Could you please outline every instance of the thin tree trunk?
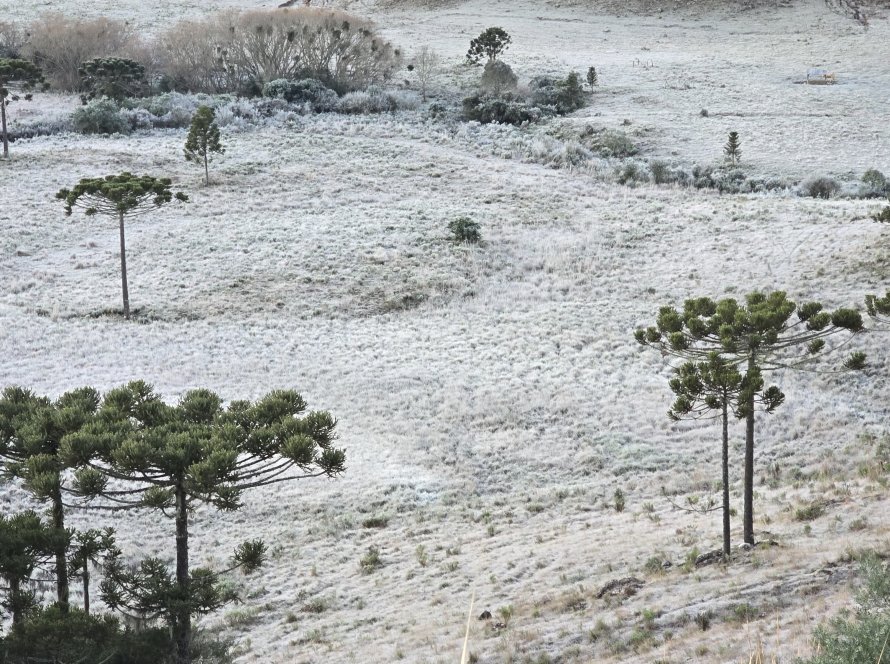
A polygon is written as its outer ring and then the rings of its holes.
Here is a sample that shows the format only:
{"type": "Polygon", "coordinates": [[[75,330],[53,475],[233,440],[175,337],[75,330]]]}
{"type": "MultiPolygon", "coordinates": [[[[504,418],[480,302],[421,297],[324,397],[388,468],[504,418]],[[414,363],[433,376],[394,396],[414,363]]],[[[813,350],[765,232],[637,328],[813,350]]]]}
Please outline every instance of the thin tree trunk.
{"type": "Polygon", "coordinates": [[[83,593],[84,613],[89,616],[90,613],[89,579],[89,566],[90,562],[88,558],[84,560],[83,579],[83,593]]]}
{"type": "Polygon", "coordinates": [[[2,118],[2,131],[3,153],[3,157],[7,158],[9,154],[8,143],[6,108],[6,100],[0,97],[0,118],[2,118]]]}
{"type": "Polygon", "coordinates": [[[129,320],[130,316],[128,286],[125,247],[125,237],[124,214],[121,210],[119,214],[120,249],[121,263],[123,305],[125,318],[129,320]]]}
{"type": "Polygon", "coordinates": [[[9,586],[9,595],[12,617],[12,622],[13,626],[21,624],[23,617],[20,586],[21,580],[16,577],[8,578],[9,586]]]}
{"type": "MultiPolygon", "coordinates": [[[[67,538],[59,537],[55,549],[55,571],[57,583],[57,602],[60,610],[63,614],[67,614],[69,610],[69,584],[67,562],[67,538]]],[[[64,519],[64,507],[62,501],[61,492],[57,489],[53,494],[52,516],[53,526],[57,533],[64,533],[65,528],[64,519]]]]}
{"type": "Polygon", "coordinates": [[[175,637],[178,664],[190,664],[191,619],[190,600],[190,587],[188,555],[188,545],[187,498],[182,485],[177,485],[176,490],[176,577],[179,594],[177,613],[174,617],[175,637]]]}
{"type": "Polygon", "coordinates": [[[206,186],[209,186],[209,177],[208,158],[207,151],[205,147],[204,157],[205,177],[205,182],[206,186]]]}
{"type": "MultiPolygon", "coordinates": [[[[745,451],[744,476],[744,486],[743,490],[744,496],[743,537],[745,543],[753,546],[755,543],[753,525],[753,491],[754,469],[754,395],[752,392],[747,400],[745,451]]],[[[751,374],[755,367],[753,354],[748,358],[748,373],[751,374]]]]}
{"type": "Polygon", "coordinates": [[[730,513],[729,478],[729,453],[728,430],[728,395],[724,393],[723,397],[722,412],[722,469],[723,491],[723,551],[725,559],[729,559],[731,551],[730,513]]]}

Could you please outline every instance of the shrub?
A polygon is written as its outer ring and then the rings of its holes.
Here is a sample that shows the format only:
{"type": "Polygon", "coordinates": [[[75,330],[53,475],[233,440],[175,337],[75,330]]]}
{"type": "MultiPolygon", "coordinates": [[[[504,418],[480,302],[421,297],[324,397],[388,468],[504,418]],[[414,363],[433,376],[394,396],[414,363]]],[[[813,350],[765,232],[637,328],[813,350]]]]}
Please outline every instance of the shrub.
{"type": "Polygon", "coordinates": [[[306,104],[315,112],[326,112],[335,110],[338,103],[338,94],[316,79],[303,79],[295,81],[283,79],[277,79],[266,84],[263,88],[263,97],[280,98],[292,104],[306,104]]]}
{"type": "Polygon", "coordinates": [[[610,129],[599,129],[587,126],[580,136],[583,145],[603,158],[625,158],[638,154],[638,148],[624,132],[610,129]]]}
{"type": "Polygon", "coordinates": [[[871,215],[873,220],[878,222],[885,223],[890,223],[890,206],[884,206],[881,210],[877,211],[871,215]]]}
{"type": "Polygon", "coordinates": [[[402,108],[408,109],[417,107],[417,99],[412,95],[391,91],[387,91],[375,86],[369,86],[366,90],[347,93],[340,98],[336,107],[337,112],[347,114],[367,114],[393,112],[402,108]]]}
{"type": "Polygon", "coordinates": [[[165,69],[173,84],[194,92],[234,92],[279,79],[296,80],[312,78],[339,92],[360,89],[372,83],[388,80],[400,65],[402,56],[399,50],[376,34],[371,22],[341,11],[305,7],[224,13],[205,20],[181,22],[160,37],[166,57],[165,69]]]}
{"type": "Polygon", "coordinates": [[[370,546],[366,554],[361,559],[359,564],[360,570],[362,574],[369,574],[384,566],[378,548],[374,546],[370,546]]]}
{"type": "Polygon", "coordinates": [[[829,199],[837,195],[841,189],[840,184],[832,178],[825,176],[819,176],[807,180],[801,184],[801,191],[803,195],[815,198],[829,199]]]}
{"type": "Polygon", "coordinates": [[[580,77],[576,72],[572,72],[564,79],[557,79],[546,76],[534,77],[529,84],[532,102],[536,105],[544,107],[552,107],[559,114],[566,114],[574,111],[584,106],[584,94],[580,77]]]}
{"type": "Polygon", "coordinates": [[[463,100],[463,112],[465,119],[477,121],[483,124],[493,123],[510,124],[518,126],[528,123],[537,122],[543,115],[541,109],[531,106],[525,102],[508,95],[498,98],[486,97],[479,95],[474,95],[463,100]]]}
{"type": "Polygon", "coordinates": [[[41,67],[47,77],[56,88],[69,91],[79,91],[81,83],[80,66],[92,58],[125,54],[126,48],[135,42],[133,30],[127,23],[105,18],[89,19],[69,18],[57,13],[43,15],[29,27],[30,38],[25,54],[41,67]]]}
{"type": "Polygon", "coordinates": [[[449,222],[448,229],[452,236],[452,239],[456,242],[463,243],[476,244],[481,241],[481,234],[479,224],[468,217],[464,216],[449,222]]]}
{"type": "Polygon", "coordinates": [[[626,185],[634,185],[640,182],[646,182],[648,177],[640,163],[634,160],[628,160],[616,169],[616,178],[619,184],[626,185]]]}
{"type": "Polygon", "coordinates": [[[0,59],[17,59],[21,58],[23,50],[27,42],[27,36],[25,32],[19,25],[10,22],[0,21],[0,59]]]}
{"type": "Polygon", "coordinates": [[[73,127],[76,132],[84,134],[125,134],[129,132],[130,126],[115,103],[107,99],[103,99],[91,102],[84,106],[75,110],[72,116],[73,127]]]}
{"type": "Polygon", "coordinates": [[[107,97],[119,102],[126,98],[146,94],[145,67],[139,63],[129,59],[123,58],[110,57],[108,58],[96,58],[83,63],[79,69],[81,80],[80,89],[84,91],[81,97],[83,103],[96,98],[107,97]]]}
{"type": "Polygon", "coordinates": [[[676,181],[673,173],[669,165],[664,161],[651,161],[649,165],[653,180],[655,184],[668,184],[676,181]]]}
{"type": "Polygon", "coordinates": [[[890,184],[882,172],[875,169],[869,169],[863,175],[861,179],[862,184],[860,195],[867,198],[878,198],[890,194],[890,184]]]}
{"type": "Polygon", "coordinates": [[[694,166],[692,171],[693,179],[693,186],[699,189],[715,189],[722,193],[739,193],[743,191],[746,174],[741,170],[730,168],[724,168],[709,166],[704,167],[694,166]]]}
{"type": "Polygon", "coordinates": [[[498,60],[491,60],[486,63],[480,82],[482,89],[495,95],[499,95],[505,92],[515,90],[517,86],[518,79],[508,64],[498,60]]]}

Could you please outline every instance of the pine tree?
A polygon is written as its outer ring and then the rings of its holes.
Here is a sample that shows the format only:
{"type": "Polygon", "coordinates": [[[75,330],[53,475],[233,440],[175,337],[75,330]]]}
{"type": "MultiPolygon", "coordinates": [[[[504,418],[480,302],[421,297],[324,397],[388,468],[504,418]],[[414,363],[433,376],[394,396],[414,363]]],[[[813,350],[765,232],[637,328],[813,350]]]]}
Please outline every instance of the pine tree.
{"type": "MultiPolygon", "coordinates": [[[[783,291],[766,293],[756,292],[747,295],[744,305],[731,298],[716,302],[708,298],[686,300],[682,313],[671,307],[661,307],[655,326],[639,329],[634,333],[637,342],[656,348],[665,354],[686,359],[706,360],[712,352],[717,352],[745,372],[744,376],[750,383],[760,371],[800,369],[844,345],[848,338],[864,330],[861,313],[853,309],[841,308],[829,313],[819,302],[809,302],[799,305],[789,300],[783,291]],[[833,346],[827,346],[827,339],[841,340],[833,346]]],[[[756,392],[750,389],[743,392],[737,404],[737,414],[746,422],[743,533],[745,543],[754,545],[753,524],[754,435],[756,392]]],[[[865,368],[865,355],[854,351],[843,364],[843,369],[849,371],[865,368]]]]}
{"type": "Polygon", "coordinates": [[[506,31],[499,27],[490,27],[484,31],[477,37],[471,41],[470,48],[467,54],[467,60],[472,63],[477,63],[485,56],[489,62],[497,59],[508,47],[513,40],[506,31]]]}
{"type": "Polygon", "coordinates": [[[87,217],[98,214],[117,217],[119,224],[122,290],[124,315],[128,320],[130,316],[126,256],[124,217],[139,215],[161,207],[174,199],[185,202],[189,198],[181,192],[173,193],[171,179],[148,176],[139,176],[125,172],[118,175],[109,175],[103,178],[84,178],[71,190],[63,189],[56,193],[56,198],[64,201],[66,215],[71,215],[74,207],[82,207],[87,217]]]}
{"type": "MultiPolygon", "coordinates": [[[[335,477],[345,470],[345,451],[334,447],[336,421],[328,412],[306,412],[306,403],[295,391],[274,391],[256,402],[234,401],[225,409],[219,396],[204,389],[189,391],[177,405],[167,405],[146,383],[134,382],[105,394],[97,426],[68,437],[62,452],[66,462],[75,468],[75,490],[85,498],[107,506],[157,509],[175,521],[175,574],[159,559],[148,559],[132,570],[119,561],[111,565],[102,587],[102,599],[110,606],[165,616],[174,634],[178,664],[191,662],[192,616],[216,609],[229,598],[218,583],[219,572],[189,568],[189,521],[199,504],[208,504],[225,512],[239,509],[244,491],[261,486],[313,477],[335,477]]],[[[237,548],[231,568],[254,569],[262,563],[266,551],[261,541],[248,541],[237,548]]]]}
{"type": "Polygon", "coordinates": [[[6,597],[1,605],[11,614],[13,626],[21,624],[27,612],[36,605],[34,593],[22,587],[29,582],[34,571],[39,565],[51,559],[58,534],[53,528],[44,524],[35,512],[29,511],[8,517],[0,513],[0,577],[6,585],[6,597]]]}
{"type": "Polygon", "coordinates": [[[224,149],[220,141],[220,133],[219,128],[215,121],[215,110],[205,105],[198,107],[192,119],[184,150],[186,160],[198,163],[203,163],[205,172],[205,184],[209,186],[209,171],[208,164],[210,153],[224,154],[224,149]]]}
{"type": "Polygon", "coordinates": [[[598,86],[598,74],[596,68],[592,65],[588,70],[586,78],[588,83],[592,88],[598,86]]]}
{"type": "Polygon", "coordinates": [[[742,151],[741,153],[739,134],[735,131],[731,131],[729,134],[728,141],[724,148],[724,153],[727,160],[731,163],[736,164],[741,160],[742,151]]]}

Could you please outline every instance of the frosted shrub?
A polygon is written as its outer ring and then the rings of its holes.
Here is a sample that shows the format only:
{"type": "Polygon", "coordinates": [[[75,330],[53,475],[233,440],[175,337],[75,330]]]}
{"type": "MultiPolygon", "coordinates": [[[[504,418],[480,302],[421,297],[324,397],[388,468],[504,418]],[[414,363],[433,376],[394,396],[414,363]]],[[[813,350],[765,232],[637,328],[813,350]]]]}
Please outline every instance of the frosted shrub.
{"type": "Polygon", "coordinates": [[[542,107],[552,107],[557,114],[567,114],[583,107],[585,103],[583,88],[581,84],[580,76],[575,72],[571,72],[564,80],[546,76],[535,77],[530,82],[529,86],[532,104],[542,107]]]}
{"type": "Polygon", "coordinates": [[[869,169],[863,175],[861,179],[860,196],[867,198],[879,198],[890,195],[890,183],[882,172],[876,169],[869,169]]]}
{"type": "Polygon", "coordinates": [[[449,222],[448,229],[451,234],[453,241],[460,243],[476,244],[481,241],[481,234],[479,224],[468,217],[463,216],[449,222]]]}
{"type": "Polygon", "coordinates": [[[121,113],[117,105],[110,100],[102,99],[88,104],[75,110],[72,116],[73,127],[76,132],[84,134],[127,134],[130,130],[130,126],[127,120],[121,113]]]}
{"type": "Polygon", "coordinates": [[[518,79],[509,65],[499,60],[489,60],[486,64],[480,82],[482,89],[492,94],[499,95],[505,92],[515,90],[517,86],[518,79]]]}
{"type": "Polygon", "coordinates": [[[367,90],[348,93],[339,99],[336,110],[341,113],[348,114],[366,114],[391,112],[404,108],[417,108],[418,102],[415,95],[383,90],[376,86],[370,86],[367,90]]]}
{"type": "Polygon", "coordinates": [[[801,195],[816,198],[828,199],[837,196],[840,192],[841,188],[839,183],[832,178],[825,176],[813,177],[803,182],[800,189],[801,195]]]}
{"type": "Polygon", "coordinates": [[[637,147],[629,137],[622,131],[603,129],[597,129],[588,125],[581,135],[582,143],[595,153],[604,158],[624,158],[636,155],[638,151],[637,147]]]}
{"type": "Polygon", "coordinates": [[[520,126],[526,123],[534,123],[541,119],[544,115],[541,109],[531,106],[524,101],[508,95],[498,98],[484,97],[479,95],[475,95],[464,99],[463,104],[463,112],[465,119],[479,122],[483,124],[493,123],[506,124],[520,126]]]}
{"type": "Polygon", "coordinates": [[[263,88],[263,97],[282,99],[291,104],[308,104],[311,110],[315,112],[326,112],[335,110],[339,99],[337,94],[318,80],[312,79],[303,79],[295,81],[284,79],[277,79],[266,84],[263,88]]]}

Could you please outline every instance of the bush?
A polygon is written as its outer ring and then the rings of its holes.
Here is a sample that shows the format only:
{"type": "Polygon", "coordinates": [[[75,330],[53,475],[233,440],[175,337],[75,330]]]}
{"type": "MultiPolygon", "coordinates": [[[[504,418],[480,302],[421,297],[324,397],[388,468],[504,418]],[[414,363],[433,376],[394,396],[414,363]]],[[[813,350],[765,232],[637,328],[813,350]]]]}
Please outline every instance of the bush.
{"type": "Polygon", "coordinates": [[[616,178],[619,184],[632,186],[636,184],[648,181],[648,175],[642,167],[640,163],[634,160],[628,160],[616,169],[616,178]]]}
{"type": "Polygon", "coordinates": [[[887,636],[890,632],[890,615],[887,611],[890,606],[890,570],[874,556],[869,556],[863,561],[860,572],[864,582],[856,596],[857,610],[853,613],[845,611],[826,625],[817,628],[814,638],[817,654],[805,664],[848,664],[852,662],[878,662],[887,655],[887,636]]]}
{"type": "Polygon", "coordinates": [[[532,104],[544,107],[552,107],[556,113],[561,114],[570,113],[583,107],[585,102],[584,93],[580,77],[576,72],[572,72],[564,79],[557,79],[545,76],[534,77],[529,84],[532,104]]]}
{"type": "Polygon", "coordinates": [[[161,36],[160,41],[166,59],[165,70],[173,86],[195,92],[239,92],[247,87],[281,79],[291,80],[316,79],[338,92],[360,89],[372,83],[388,80],[401,64],[401,51],[375,33],[371,22],[338,10],[318,9],[309,7],[223,13],[201,21],[182,21],[161,36]]]}
{"type": "Polygon", "coordinates": [[[75,110],[72,116],[72,123],[75,131],[84,134],[125,134],[130,132],[130,125],[120,112],[118,106],[113,102],[107,99],[102,99],[88,104],[75,110]]]}
{"type": "Polygon", "coordinates": [[[499,95],[505,92],[515,90],[517,86],[518,79],[509,65],[499,60],[491,60],[486,63],[481,79],[480,84],[483,90],[495,95],[499,95]]]}
{"type": "Polygon", "coordinates": [[[83,103],[96,98],[107,97],[119,102],[126,98],[134,97],[146,94],[145,67],[139,63],[129,59],[123,58],[111,57],[107,58],[96,58],[83,63],[80,67],[82,98],[83,103]]]}
{"type": "Polygon", "coordinates": [[[745,185],[746,175],[743,171],[729,167],[694,166],[692,173],[694,187],[700,189],[715,189],[722,193],[740,193],[747,189],[745,185]]]}
{"type": "Polygon", "coordinates": [[[303,79],[295,81],[283,79],[277,79],[266,84],[263,88],[263,97],[283,99],[291,104],[302,104],[309,105],[314,112],[326,112],[335,110],[338,103],[338,94],[316,79],[303,79]]]}
{"type": "Polygon", "coordinates": [[[497,98],[474,95],[463,100],[463,112],[465,119],[479,122],[483,124],[493,123],[510,124],[518,126],[528,123],[538,122],[543,115],[541,109],[531,106],[525,102],[515,98],[511,95],[497,98]]]}
{"type": "Polygon", "coordinates": [[[821,176],[809,179],[801,184],[801,191],[802,195],[814,198],[830,199],[838,194],[841,189],[840,184],[832,178],[825,176],[821,176]]]}
{"type": "Polygon", "coordinates": [[[481,234],[479,224],[468,217],[460,217],[448,223],[448,229],[452,236],[452,239],[456,242],[463,243],[476,244],[481,241],[481,234]]]}
{"type": "Polygon", "coordinates": [[[136,42],[132,27],[124,22],[105,18],[89,19],[69,18],[57,13],[43,15],[29,27],[30,39],[24,53],[39,66],[55,88],[70,91],[79,91],[81,83],[80,66],[91,58],[124,55],[127,49],[136,42]]]}
{"type": "Polygon", "coordinates": [[[25,45],[27,41],[27,36],[24,30],[16,24],[9,22],[0,21],[0,59],[20,59],[25,45]]]}
{"type": "Polygon", "coordinates": [[[860,196],[867,198],[880,198],[890,194],[890,184],[882,172],[875,169],[869,169],[863,175],[861,179],[862,185],[860,192],[860,196]]]}
{"type": "Polygon", "coordinates": [[[345,94],[339,100],[336,107],[337,112],[347,114],[369,114],[389,112],[393,112],[402,108],[409,109],[417,107],[417,97],[392,91],[386,91],[376,86],[370,86],[364,91],[358,91],[345,94]]]}
{"type": "Polygon", "coordinates": [[[604,158],[626,158],[638,154],[638,148],[628,136],[622,131],[603,129],[599,129],[589,126],[581,133],[580,140],[588,149],[604,158]]]}

